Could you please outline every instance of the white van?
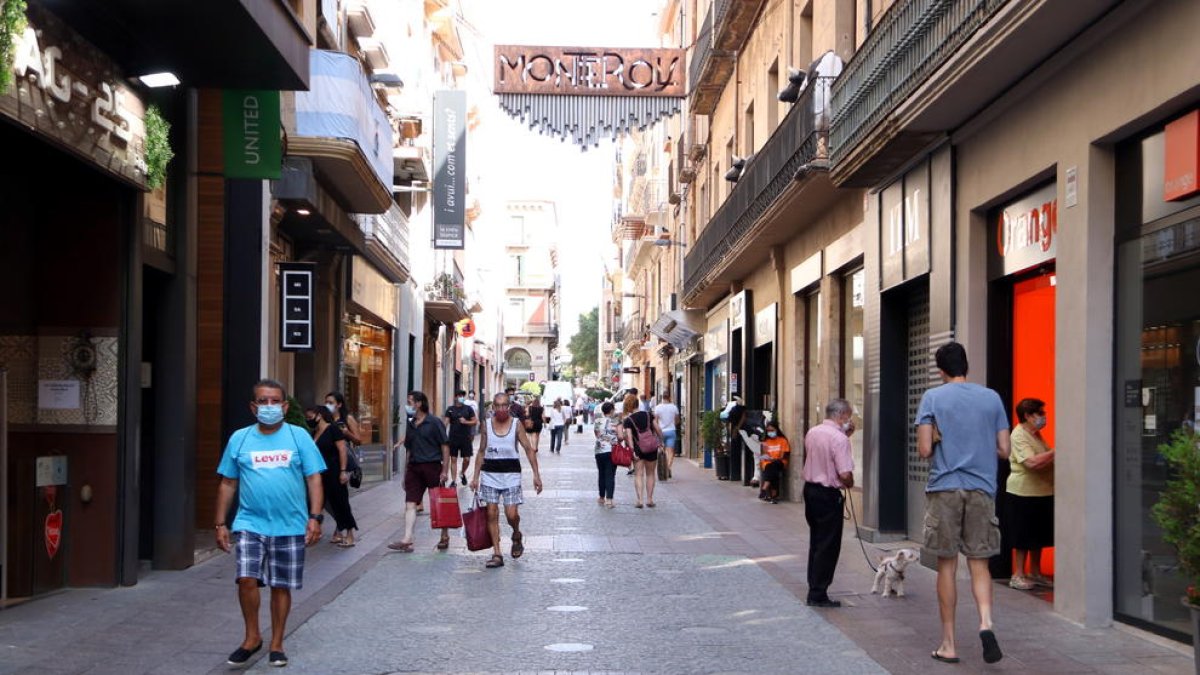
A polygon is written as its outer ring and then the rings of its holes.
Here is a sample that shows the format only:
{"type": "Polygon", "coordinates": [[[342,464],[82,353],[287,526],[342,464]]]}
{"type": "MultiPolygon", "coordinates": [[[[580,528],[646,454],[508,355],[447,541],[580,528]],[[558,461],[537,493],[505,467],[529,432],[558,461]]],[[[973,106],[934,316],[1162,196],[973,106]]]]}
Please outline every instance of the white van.
{"type": "Polygon", "coordinates": [[[573,406],[574,396],[574,391],[571,383],[566,381],[557,380],[555,381],[549,381],[544,384],[541,400],[544,407],[548,408],[552,406],[555,399],[561,399],[565,402],[570,402],[573,406]]]}

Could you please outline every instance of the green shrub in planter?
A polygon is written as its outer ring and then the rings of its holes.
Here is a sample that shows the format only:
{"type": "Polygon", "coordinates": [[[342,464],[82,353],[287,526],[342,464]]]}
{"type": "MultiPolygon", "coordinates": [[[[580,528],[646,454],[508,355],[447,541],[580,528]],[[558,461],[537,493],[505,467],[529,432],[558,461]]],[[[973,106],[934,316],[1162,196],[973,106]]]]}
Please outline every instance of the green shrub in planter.
{"type": "Polygon", "coordinates": [[[1187,602],[1194,606],[1200,606],[1200,594],[1196,589],[1200,584],[1200,435],[1188,428],[1180,428],[1173,433],[1168,442],[1159,446],[1158,452],[1167,462],[1171,470],[1171,475],[1152,510],[1152,517],[1162,529],[1162,539],[1176,550],[1180,568],[1190,581],[1187,591],[1187,602]]]}

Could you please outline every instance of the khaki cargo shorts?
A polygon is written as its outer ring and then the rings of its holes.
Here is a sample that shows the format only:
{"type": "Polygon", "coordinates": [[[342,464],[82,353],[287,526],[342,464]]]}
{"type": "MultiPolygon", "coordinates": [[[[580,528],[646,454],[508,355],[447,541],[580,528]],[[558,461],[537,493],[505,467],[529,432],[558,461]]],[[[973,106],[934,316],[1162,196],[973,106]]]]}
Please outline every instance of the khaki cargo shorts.
{"type": "Polygon", "coordinates": [[[989,558],[1000,553],[1000,531],[993,498],[984,492],[975,490],[952,490],[926,493],[926,508],[924,518],[924,549],[941,558],[956,557],[960,552],[968,558],[989,558]]]}

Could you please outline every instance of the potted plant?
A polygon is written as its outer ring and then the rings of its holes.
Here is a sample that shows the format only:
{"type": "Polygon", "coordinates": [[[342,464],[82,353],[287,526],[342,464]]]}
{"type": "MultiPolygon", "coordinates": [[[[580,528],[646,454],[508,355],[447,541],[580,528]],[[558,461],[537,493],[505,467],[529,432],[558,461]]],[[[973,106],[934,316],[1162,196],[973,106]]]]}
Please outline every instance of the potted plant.
{"type": "MultiPolygon", "coordinates": [[[[700,435],[704,448],[704,464],[706,468],[713,466],[713,456],[715,455],[720,458],[725,458],[725,450],[721,443],[722,431],[723,424],[718,411],[703,411],[700,416],[700,435]]],[[[718,478],[721,473],[718,469],[718,478]]]]}
{"type": "MultiPolygon", "coordinates": [[[[1162,530],[1162,539],[1176,550],[1180,568],[1190,581],[1185,596],[1180,600],[1191,609],[1193,635],[1200,635],[1200,549],[1200,434],[1189,428],[1181,427],[1172,434],[1168,442],[1159,446],[1158,451],[1171,468],[1171,476],[1151,510],[1152,516],[1162,530]]],[[[1196,670],[1200,674],[1200,661],[1196,670]]]]}

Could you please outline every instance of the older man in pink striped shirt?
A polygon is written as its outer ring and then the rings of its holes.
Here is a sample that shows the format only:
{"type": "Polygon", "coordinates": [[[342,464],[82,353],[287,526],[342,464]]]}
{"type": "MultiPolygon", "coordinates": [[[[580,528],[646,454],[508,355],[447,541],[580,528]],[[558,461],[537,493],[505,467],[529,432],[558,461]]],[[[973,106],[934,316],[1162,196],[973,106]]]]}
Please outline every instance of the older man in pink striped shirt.
{"type": "Polygon", "coordinates": [[[807,572],[808,587],[807,605],[821,607],[840,607],[842,603],[829,598],[827,591],[832,581],[839,556],[843,529],[843,496],[841,490],[853,487],[853,463],[849,437],[854,431],[852,406],[844,399],[833,399],[826,407],[826,420],[808,431],[805,437],[805,462],[803,467],[805,516],[810,532],[810,544],[807,572]]]}

